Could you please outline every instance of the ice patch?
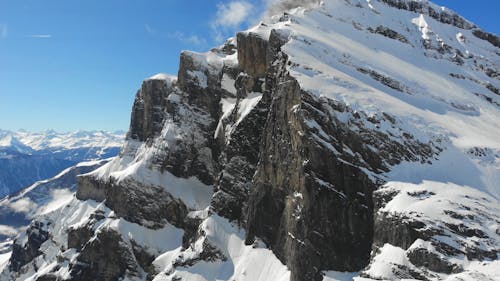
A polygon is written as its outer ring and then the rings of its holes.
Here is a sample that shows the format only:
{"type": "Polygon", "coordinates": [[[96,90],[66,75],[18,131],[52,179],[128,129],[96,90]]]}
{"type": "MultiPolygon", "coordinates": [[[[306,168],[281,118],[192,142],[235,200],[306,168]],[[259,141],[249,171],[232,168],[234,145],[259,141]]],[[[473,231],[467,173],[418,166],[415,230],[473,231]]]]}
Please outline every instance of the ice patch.
{"type": "Polygon", "coordinates": [[[262,93],[253,92],[248,94],[248,96],[243,99],[241,99],[238,105],[238,119],[235,125],[239,124],[251,111],[258,103],[261,99],[262,97],[262,93]]]}
{"type": "Polygon", "coordinates": [[[221,82],[221,88],[229,92],[229,93],[236,94],[237,90],[235,87],[235,80],[231,78],[225,73],[224,72],[221,82]]]}

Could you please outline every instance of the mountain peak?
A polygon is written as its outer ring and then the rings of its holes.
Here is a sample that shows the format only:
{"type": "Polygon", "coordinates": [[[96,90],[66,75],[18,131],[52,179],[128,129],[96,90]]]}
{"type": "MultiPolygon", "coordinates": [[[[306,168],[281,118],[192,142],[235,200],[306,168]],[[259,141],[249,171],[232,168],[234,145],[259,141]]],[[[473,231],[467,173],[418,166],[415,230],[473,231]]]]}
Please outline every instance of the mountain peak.
{"type": "Polygon", "coordinates": [[[27,146],[23,143],[16,137],[12,135],[7,135],[0,139],[0,149],[4,150],[6,149],[17,152],[17,153],[26,154],[30,154],[33,150],[28,146],[27,146]]]}

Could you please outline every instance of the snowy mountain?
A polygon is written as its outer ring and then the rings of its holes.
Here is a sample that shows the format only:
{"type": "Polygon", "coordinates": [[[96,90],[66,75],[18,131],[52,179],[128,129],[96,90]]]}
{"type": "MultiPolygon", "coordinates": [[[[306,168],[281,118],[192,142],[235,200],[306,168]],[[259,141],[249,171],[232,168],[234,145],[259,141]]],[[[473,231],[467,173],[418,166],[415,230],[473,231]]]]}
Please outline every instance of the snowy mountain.
{"type": "Polygon", "coordinates": [[[24,232],[33,219],[53,211],[63,206],[71,201],[77,188],[77,176],[83,174],[93,171],[108,162],[108,160],[99,160],[90,162],[83,162],[66,169],[51,179],[40,181],[12,195],[0,200],[0,268],[6,262],[2,262],[2,256],[6,257],[10,255],[12,242],[15,237],[22,232],[24,232]]]}
{"type": "Polygon", "coordinates": [[[121,132],[111,133],[99,131],[91,132],[87,132],[81,131],[69,133],[58,133],[54,131],[48,131],[37,133],[22,131],[15,132],[0,130],[0,198],[17,191],[37,181],[52,177],[61,171],[80,162],[107,158],[117,155],[122,144],[125,134],[121,132]]]}
{"type": "MultiPolygon", "coordinates": [[[[28,187],[1,200],[0,201],[0,225],[16,228],[28,225],[32,218],[44,213],[50,212],[51,208],[46,208],[54,199],[64,197],[55,195],[72,195],[77,189],[77,176],[83,174],[90,172],[105,164],[109,160],[98,160],[89,162],[81,162],[74,166],[64,170],[53,178],[39,181],[28,187]]],[[[5,233],[0,232],[0,238],[4,238],[5,233]]]]}
{"type": "Polygon", "coordinates": [[[102,167],[80,177],[76,197],[62,207],[37,217],[12,245],[13,252],[0,277],[9,280],[211,280],[259,281],[358,280],[500,280],[500,128],[500,38],[483,30],[452,11],[423,0],[334,0],[326,1],[287,1],[269,10],[274,16],[207,53],[182,52],[178,76],[159,74],[144,81],[133,105],[130,129],[120,155],[102,167]]]}

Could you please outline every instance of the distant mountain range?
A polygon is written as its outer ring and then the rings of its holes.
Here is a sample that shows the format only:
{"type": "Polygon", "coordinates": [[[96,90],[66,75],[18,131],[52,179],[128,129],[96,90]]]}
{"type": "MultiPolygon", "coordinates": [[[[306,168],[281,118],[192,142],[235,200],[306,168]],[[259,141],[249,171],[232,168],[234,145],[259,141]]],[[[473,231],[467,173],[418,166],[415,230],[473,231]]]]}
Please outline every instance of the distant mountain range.
{"type": "Polygon", "coordinates": [[[0,129],[0,199],[40,180],[53,177],[63,170],[80,162],[108,158],[118,154],[124,138],[125,132],[79,131],[67,133],[59,133],[52,130],[34,133],[21,130],[14,132],[0,129]]]}
{"type": "Polygon", "coordinates": [[[0,255],[2,252],[2,246],[6,239],[15,237],[18,233],[29,225],[32,218],[50,211],[64,204],[72,198],[77,186],[77,175],[84,174],[90,172],[108,162],[108,160],[95,160],[97,161],[81,162],[74,166],[65,169],[52,178],[38,181],[27,187],[0,200],[0,255]]]}

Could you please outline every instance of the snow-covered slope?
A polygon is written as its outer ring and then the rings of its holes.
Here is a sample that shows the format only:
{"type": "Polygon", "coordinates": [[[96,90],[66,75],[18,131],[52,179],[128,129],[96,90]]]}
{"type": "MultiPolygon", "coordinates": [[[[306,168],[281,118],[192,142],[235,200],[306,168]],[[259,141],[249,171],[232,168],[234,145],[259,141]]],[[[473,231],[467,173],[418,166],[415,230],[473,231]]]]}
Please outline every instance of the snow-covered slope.
{"type": "Polygon", "coordinates": [[[70,203],[77,188],[77,177],[78,175],[87,173],[105,164],[110,159],[87,162],[83,162],[66,169],[51,179],[40,181],[12,195],[0,200],[0,269],[7,261],[11,254],[11,246],[14,238],[21,233],[25,231],[31,221],[38,217],[52,212],[70,203]]]}
{"type": "Polygon", "coordinates": [[[121,132],[111,133],[99,131],[89,132],[80,131],[71,133],[58,133],[54,131],[48,131],[37,133],[33,133],[25,131],[19,131],[15,132],[0,130],[0,198],[17,191],[39,180],[52,177],[64,169],[83,161],[102,159],[114,156],[118,154],[120,147],[123,143],[125,133],[121,132]]]}
{"type": "Polygon", "coordinates": [[[120,156],[95,171],[80,177],[77,195],[68,205],[39,217],[13,244],[13,255],[1,277],[16,280],[224,280],[247,281],[417,280],[500,280],[500,220],[500,166],[499,37],[486,32],[451,11],[426,1],[412,0],[335,0],[327,1],[290,1],[277,7],[288,9],[206,53],[182,52],[178,77],[160,74],[145,80],[135,99],[128,137],[120,156]]]}
{"type": "MultiPolygon", "coordinates": [[[[450,24],[444,24],[428,15],[397,9],[378,1],[367,2],[327,1],[321,9],[309,12],[299,9],[291,16],[287,27],[281,28],[281,32],[288,32],[291,39],[282,50],[289,55],[291,75],[299,81],[301,88],[317,96],[343,102],[354,111],[364,112],[369,119],[383,112],[397,117],[396,122],[422,143],[432,142],[447,150],[428,169],[426,165],[396,167],[387,179],[413,182],[417,183],[427,179],[470,186],[500,198],[499,178],[498,178],[500,143],[499,109],[500,105],[498,67],[500,60],[498,49],[489,42],[476,38],[473,30],[464,29],[450,24]],[[489,68],[497,74],[484,71],[489,68]],[[404,174],[400,170],[413,172],[404,174]]],[[[450,11],[422,0],[423,10],[432,9],[437,13],[450,11]]],[[[391,125],[382,123],[377,129],[383,132],[391,132],[391,125]]],[[[257,30],[273,29],[272,25],[257,30]]],[[[473,25],[464,21],[464,25],[473,25]]]]}

